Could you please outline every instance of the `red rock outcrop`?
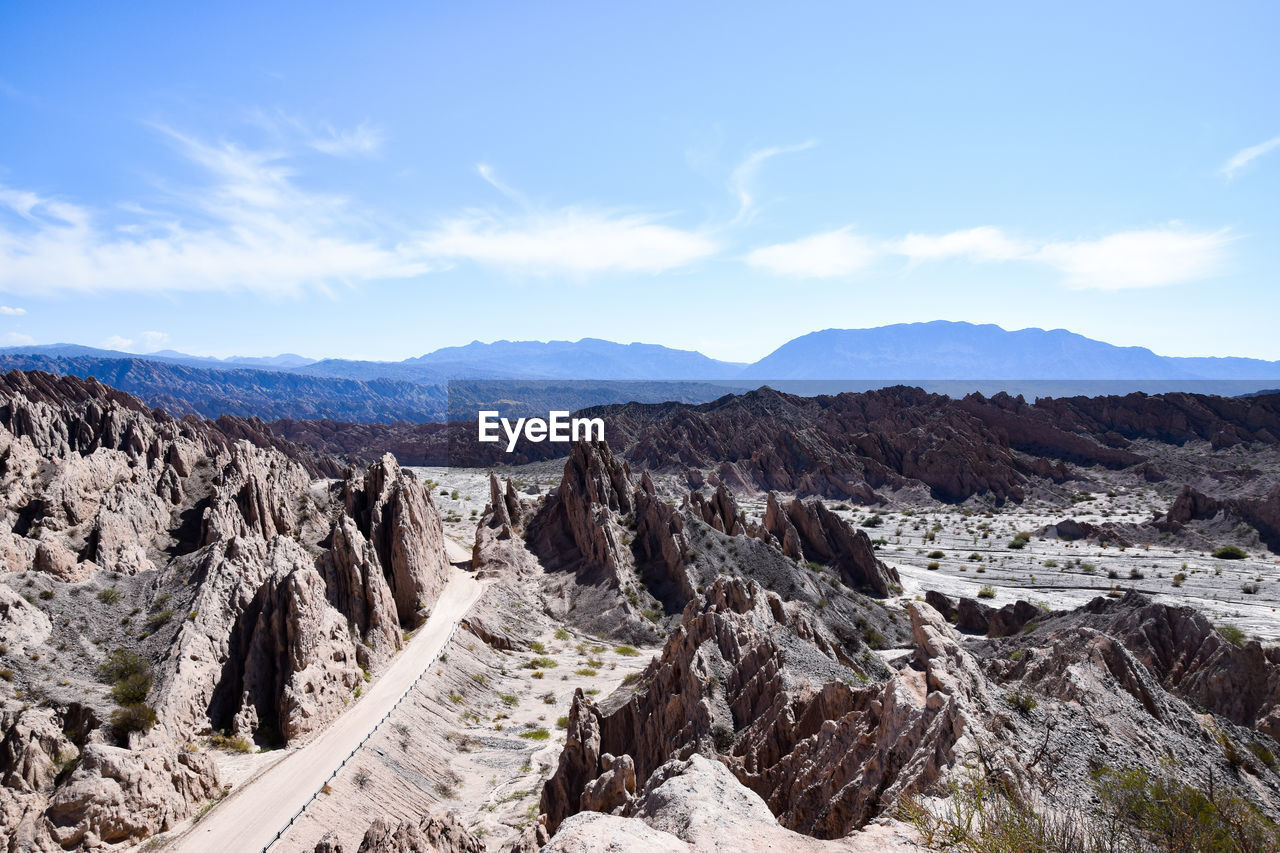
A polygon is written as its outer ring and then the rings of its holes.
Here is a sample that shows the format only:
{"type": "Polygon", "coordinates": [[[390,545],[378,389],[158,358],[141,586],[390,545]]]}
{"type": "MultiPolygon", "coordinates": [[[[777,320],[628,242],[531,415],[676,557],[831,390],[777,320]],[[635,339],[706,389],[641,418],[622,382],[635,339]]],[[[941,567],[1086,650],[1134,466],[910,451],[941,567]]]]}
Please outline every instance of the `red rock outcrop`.
{"type": "Polygon", "coordinates": [[[867,589],[881,597],[888,596],[895,587],[900,589],[901,581],[896,570],[880,561],[875,555],[871,541],[864,531],[856,529],[825,507],[821,500],[804,501],[795,499],[782,506],[771,491],[763,523],[766,531],[772,535],[787,556],[833,565],[850,586],[867,589]]]}
{"type": "Polygon", "coordinates": [[[1211,519],[1221,513],[1250,525],[1256,530],[1261,539],[1273,553],[1280,553],[1280,486],[1273,489],[1263,498],[1233,498],[1219,499],[1207,496],[1190,486],[1185,485],[1161,521],[1155,523],[1161,529],[1179,530],[1192,521],[1211,519]]]}

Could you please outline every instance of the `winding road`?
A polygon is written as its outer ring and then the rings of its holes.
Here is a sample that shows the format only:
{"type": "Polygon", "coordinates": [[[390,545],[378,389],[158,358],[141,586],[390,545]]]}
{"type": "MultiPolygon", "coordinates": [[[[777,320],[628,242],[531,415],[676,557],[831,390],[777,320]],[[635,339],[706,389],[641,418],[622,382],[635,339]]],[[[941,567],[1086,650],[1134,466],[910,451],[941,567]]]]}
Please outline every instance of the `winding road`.
{"type": "Polygon", "coordinates": [[[480,596],[484,586],[468,573],[455,568],[429,619],[358,702],[309,743],[285,757],[230,794],[184,834],[171,841],[165,849],[182,853],[212,853],[261,851],[274,841],[277,835],[383,719],[437,657],[458,624],[480,596]]]}

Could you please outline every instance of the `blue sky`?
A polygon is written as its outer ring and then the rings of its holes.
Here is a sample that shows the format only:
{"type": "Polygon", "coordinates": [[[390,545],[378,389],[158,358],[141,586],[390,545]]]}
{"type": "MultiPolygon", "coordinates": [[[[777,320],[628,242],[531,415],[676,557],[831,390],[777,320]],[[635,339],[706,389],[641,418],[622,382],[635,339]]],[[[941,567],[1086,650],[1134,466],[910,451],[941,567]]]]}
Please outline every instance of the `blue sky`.
{"type": "Polygon", "coordinates": [[[659,343],[749,362],[808,330],[939,319],[1060,328],[1174,355],[1243,355],[1280,360],[1280,53],[1273,48],[1280,17],[1275,4],[1078,4],[664,3],[227,3],[8,3],[0,12],[0,344],[74,341],[141,351],[163,347],[210,355],[279,353],[394,360],[473,340],[604,338],[659,343]]]}

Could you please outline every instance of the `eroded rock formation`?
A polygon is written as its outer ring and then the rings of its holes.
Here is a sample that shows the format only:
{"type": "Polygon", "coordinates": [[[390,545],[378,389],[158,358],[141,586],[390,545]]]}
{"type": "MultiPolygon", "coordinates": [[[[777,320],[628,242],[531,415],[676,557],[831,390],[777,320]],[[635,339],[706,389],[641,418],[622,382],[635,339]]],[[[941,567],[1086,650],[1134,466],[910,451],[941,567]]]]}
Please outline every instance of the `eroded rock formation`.
{"type": "Polygon", "coordinates": [[[137,841],[169,828],[222,789],[214,763],[194,739],[216,729],[269,744],[306,737],[338,715],[368,676],[402,646],[402,635],[429,611],[445,582],[448,568],[439,516],[423,486],[388,456],[361,472],[347,471],[337,483],[315,482],[315,473],[339,473],[250,422],[224,419],[223,426],[191,417],[179,421],[91,380],[13,373],[0,377],[0,554],[4,569],[47,591],[27,600],[0,583],[0,642],[13,661],[0,684],[0,695],[20,690],[45,704],[42,712],[0,715],[0,811],[4,816],[1,849],[67,849],[137,841]],[[99,665],[113,649],[126,649],[149,667],[138,694],[155,713],[154,728],[140,711],[132,733],[106,726],[118,700],[99,679],[99,665]],[[39,669],[45,659],[56,661],[65,675],[56,682],[39,669]]]}

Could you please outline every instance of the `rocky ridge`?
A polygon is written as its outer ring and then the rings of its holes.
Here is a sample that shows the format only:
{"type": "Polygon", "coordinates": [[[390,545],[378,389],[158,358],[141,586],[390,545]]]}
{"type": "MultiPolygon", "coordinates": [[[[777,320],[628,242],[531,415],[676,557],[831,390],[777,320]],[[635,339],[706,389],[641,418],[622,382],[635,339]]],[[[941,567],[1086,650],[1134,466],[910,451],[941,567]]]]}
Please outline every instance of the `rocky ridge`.
{"type": "Polygon", "coordinates": [[[263,744],[305,739],[339,714],[428,610],[444,584],[448,566],[438,514],[424,488],[388,455],[364,472],[348,471],[333,484],[313,480],[324,469],[268,433],[258,443],[222,432],[217,424],[192,418],[179,421],[91,380],[9,373],[0,385],[0,626],[7,677],[0,685],[1,698],[40,699],[40,705],[0,717],[3,834],[0,849],[89,849],[143,839],[172,826],[222,790],[215,765],[199,739],[215,731],[263,744]],[[112,689],[98,681],[99,666],[114,647],[135,652],[148,671],[128,712],[140,723],[120,729],[112,689]],[[42,590],[40,595],[15,596],[14,586],[42,590]],[[46,662],[55,663],[64,677],[55,682],[46,662]],[[123,602],[135,609],[121,620],[123,602]]]}
{"type": "Polygon", "coordinates": [[[1006,639],[964,638],[928,603],[911,603],[912,651],[887,680],[867,684],[858,678],[805,678],[805,663],[781,637],[795,636],[793,608],[752,584],[722,580],[708,594],[704,605],[690,605],[679,628],[632,693],[597,704],[578,696],[570,715],[570,735],[556,772],[544,789],[540,811],[553,844],[562,826],[572,839],[585,822],[572,816],[592,809],[621,818],[642,818],[642,792],[663,784],[660,767],[702,756],[727,768],[739,785],[759,794],[781,826],[816,838],[838,839],[907,803],[926,802],[945,790],[944,783],[974,766],[1001,779],[1008,790],[1063,805],[1088,799],[1098,768],[1163,767],[1172,760],[1196,784],[1229,786],[1274,815],[1280,805],[1280,778],[1273,767],[1245,758],[1250,744],[1274,749],[1277,660],[1255,644],[1236,649],[1193,610],[1152,604],[1140,596],[1098,601],[1076,612],[1039,615],[1034,633],[1018,632],[1006,639]]]}

